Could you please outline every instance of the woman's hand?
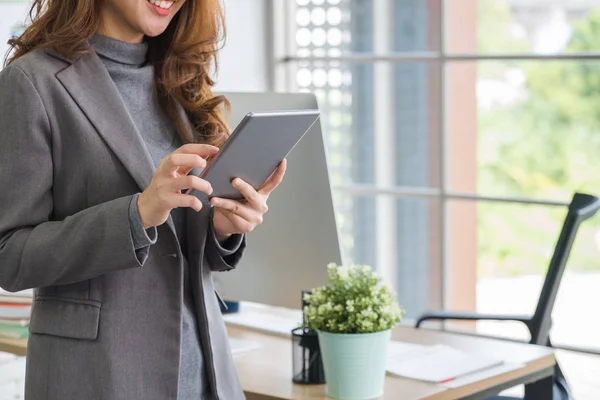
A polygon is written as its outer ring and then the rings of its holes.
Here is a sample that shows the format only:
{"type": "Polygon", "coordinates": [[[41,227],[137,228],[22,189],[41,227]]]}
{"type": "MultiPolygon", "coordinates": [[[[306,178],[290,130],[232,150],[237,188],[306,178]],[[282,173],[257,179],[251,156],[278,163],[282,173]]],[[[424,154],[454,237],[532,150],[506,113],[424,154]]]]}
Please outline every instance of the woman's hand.
{"type": "Polygon", "coordinates": [[[220,198],[215,197],[211,199],[211,203],[215,208],[213,218],[213,226],[219,242],[222,242],[234,234],[250,233],[257,225],[262,224],[264,215],[268,211],[267,202],[268,197],[279,185],[282,181],[285,174],[287,163],[285,159],[259,190],[255,190],[251,185],[238,178],[234,179],[232,183],[242,194],[245,198],[245,201],[238,201],[220,198]]]}
{"type": "Polygon", "coordinates": [[[166,222],[172,209],[180,207],[190,207],[197,211],[201,211],[202,203],[198,198],[192,195],[182,194],[182,190],[192,188],[209,195],[213,192],[210,183],[196,176],[187,175],[192,168],[204,168],[206,164],[206,158],[215,154],[219,151],[219,147],[203,144],[186,144],[163,159],[158,167],[154,176],[148,187],[140,195],[138,199],[138,210],[145,229],[161,225],[166,222]]]}

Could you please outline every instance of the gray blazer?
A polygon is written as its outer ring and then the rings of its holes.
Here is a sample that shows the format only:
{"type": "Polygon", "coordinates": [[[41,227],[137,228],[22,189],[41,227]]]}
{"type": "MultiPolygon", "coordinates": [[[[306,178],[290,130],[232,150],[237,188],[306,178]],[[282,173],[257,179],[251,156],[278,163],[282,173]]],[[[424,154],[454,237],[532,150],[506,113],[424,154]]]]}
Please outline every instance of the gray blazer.
{"type": "MultiPolygon", "coordinates": [[[[70,61],[50,52],[35,50],[0,72],[0,286],[10,291],[37,288],[31,317],[26,376],[26,400],[165,400],[177,398],[180,352],[183,263],[172,220],[158,228],[158,243],[136,252],[133,247],[127,208],[133,195],[146,188],[152,177],[154,168],[128,112],[103,64],[95,53],[70,61]]],[[[222,258],[211,226],[210,207],[206,206],[200,213],[187,209],[189,251],[187,255],[210,384],[219,400],[245,399],[235,371],[211,273],[231,270],[238,259],[222,258]]]]}

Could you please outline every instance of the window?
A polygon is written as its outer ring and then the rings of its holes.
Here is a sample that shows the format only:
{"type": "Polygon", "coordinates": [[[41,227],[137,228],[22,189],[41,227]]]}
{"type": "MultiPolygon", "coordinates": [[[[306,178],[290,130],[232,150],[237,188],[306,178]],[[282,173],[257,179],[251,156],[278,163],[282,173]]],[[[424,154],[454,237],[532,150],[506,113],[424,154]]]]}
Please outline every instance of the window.
{"type": "MultiPolygon", "coordinates": [[[[600,0],[572,1],[522,0],[296,0],[287,2],[276,12],[281,24],[276,47],[277,90],[314,92],[320,101],[344,249],[351,261],[372,264],[393,282],[410,319],[429,309],[477,310],[484,312],[527,313],[532,311],[570,198],[575,190],[599,194],[600,148],[600,0]]],[[[600,217],[582,226],[561,291],[572,292],[578,282],[600,280],[600,217]]],[[[586,325],[563,310],[583,310],[595,303],[583,296],[560,296],[555,315],[556,339],[564,344],[599,348],[591,338],[600,334],[600,326],[586,325]],[[587,339],[575,332],[582,329],[589,332],[587,339]]],[[[480,332],[501,329],[479,323],[480,332]]],[[[521,336],[523,332],[506,329],[505,335],[521,336]]],[[[590,288],[589,299],[596,293],[590,288]]]]}
{"type": "Polygon", "coordinates": [[[313,92],[318,96],[323,115],[322,122],[327,141],[339,223],[346,257],[355,262],[373,265],[395,282],[402,303],[413,316],[427,308],[442,306],[442,265],[440,245],[441,210],[439,196],[413,196],[395,193],[400,188],[417,189],[427,195],[439,192],[441,170],[440,123],[440,111],[433,101],[441,94],[440,63],[437,59],[406,63],[372,60],[372,55],[393,52],[417,52],[439,48],[439,34],[434,33],[439,27],[425,2],[403,1],[404,7],[392,6],[391,2],[365,0],[343,1],[300,1],[289,3],[283,12],[288,22],[287,34],[290,39],[284,53],[289,62],[279,64],[284,90],[313,92]]]}

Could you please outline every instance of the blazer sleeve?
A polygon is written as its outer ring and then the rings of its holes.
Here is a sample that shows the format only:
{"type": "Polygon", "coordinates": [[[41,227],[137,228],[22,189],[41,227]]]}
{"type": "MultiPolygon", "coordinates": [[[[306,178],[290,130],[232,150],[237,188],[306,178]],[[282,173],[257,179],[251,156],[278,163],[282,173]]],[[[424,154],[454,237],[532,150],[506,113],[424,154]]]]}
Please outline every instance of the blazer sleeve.
{"type": "Polygon", "coordinates": [[[132,195],[120,198],[83,210],[60,221],[53,220],[53,193],[52,133],[49,119],[39,94],[25,73],[17,66],[12,65],[0,72],[0,286],[10,292],[45,286],[68,284],[90,279],[110,272],[142,266],[143,260],[139,260],[133,245],[128,213],[132,195]]]}
{"type": "Polygon", "coordinates": [[[210,269],[217,272],[222,271],[228,271],[234,269],[242,258],[246,245],[246,235],[233,235],[225,244],[221,245],[218,240],[213,225],[213,219],[214,209],[211,209],[210,218],[210,222],[208,228],[207,240],[205,250],[210,265],[210,269]]]}

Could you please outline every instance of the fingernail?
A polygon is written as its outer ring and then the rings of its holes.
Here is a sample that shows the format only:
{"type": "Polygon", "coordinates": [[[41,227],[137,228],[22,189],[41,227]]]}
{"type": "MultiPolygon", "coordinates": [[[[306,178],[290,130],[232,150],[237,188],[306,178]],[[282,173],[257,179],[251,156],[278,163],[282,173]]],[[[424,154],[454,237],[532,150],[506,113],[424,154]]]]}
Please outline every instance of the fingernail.
{"type": "Polygon", "coordinates": [[[211,201],[211,205],[212,204],[216,206],[219,205],[219,200],[213,198],[211,201]]]}
{"type": "Polygon", "coordinates": [[[241,185],[241,181],[239,179],[235,179],[233,182],[233,185],[237,187],[241,185]]]}

